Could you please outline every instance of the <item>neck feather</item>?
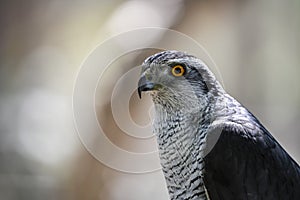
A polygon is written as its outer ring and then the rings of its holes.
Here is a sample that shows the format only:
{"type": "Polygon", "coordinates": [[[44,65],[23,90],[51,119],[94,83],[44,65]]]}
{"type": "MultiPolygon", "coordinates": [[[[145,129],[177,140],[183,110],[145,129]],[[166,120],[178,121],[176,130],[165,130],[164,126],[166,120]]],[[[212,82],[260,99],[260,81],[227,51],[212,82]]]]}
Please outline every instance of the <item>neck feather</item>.
{"type": "Polygon", "coordinates": [[[157,139],[161,163],[167,184],[168,189],[171,199],[186,199],[186,194],[194,194],[201,199],[205,198],[205,190],[203,180],[202,178],[203,174],[204,165],[202,153],[205,142],[205,127],[199,126],[200,117],[198,112],[192,112],[188,113],[182,110],[171,111],[163,109],[165,107],[157,106],[156,104],[156,116],[154,126],[154,130],[157,135],[157,139]]]}

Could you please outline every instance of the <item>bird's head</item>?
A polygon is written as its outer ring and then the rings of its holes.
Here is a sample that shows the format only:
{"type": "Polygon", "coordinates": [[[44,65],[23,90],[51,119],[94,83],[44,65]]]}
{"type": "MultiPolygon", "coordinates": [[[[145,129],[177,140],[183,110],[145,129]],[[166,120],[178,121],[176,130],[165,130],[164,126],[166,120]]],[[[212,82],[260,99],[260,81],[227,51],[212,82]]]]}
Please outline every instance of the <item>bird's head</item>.
{"type": "Polygon", "coordinates": [[[138,91],[140,98],[142,92],[147,91],[151,94],[154,104],[163,105],[163,106],[171,109],[178,108],[188,109],[192,108],[194,109],[203,107],[207,104],[211,95],[216,95],[223,91],[222,88],[204,62],[194,56],[178,51],[164,51],[151,56],[143,62],[141,76],[138,85],[138,91]]]}

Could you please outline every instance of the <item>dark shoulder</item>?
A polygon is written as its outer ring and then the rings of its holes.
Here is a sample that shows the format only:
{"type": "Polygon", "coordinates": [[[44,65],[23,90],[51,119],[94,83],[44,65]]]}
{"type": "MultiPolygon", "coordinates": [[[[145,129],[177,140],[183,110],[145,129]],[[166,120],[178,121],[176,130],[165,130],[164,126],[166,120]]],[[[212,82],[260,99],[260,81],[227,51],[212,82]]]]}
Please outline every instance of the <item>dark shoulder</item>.
{"type": "Polygon", "coordinates": [[[300,172],[298,164],[292,159],[280,145],[262,125],[258,121],[259,129],[238,128],[228,125],[211,130],[209,134],[218,136],[217,140],[205,157],[205,184],[212,199],[300,199],[300,172]]]}

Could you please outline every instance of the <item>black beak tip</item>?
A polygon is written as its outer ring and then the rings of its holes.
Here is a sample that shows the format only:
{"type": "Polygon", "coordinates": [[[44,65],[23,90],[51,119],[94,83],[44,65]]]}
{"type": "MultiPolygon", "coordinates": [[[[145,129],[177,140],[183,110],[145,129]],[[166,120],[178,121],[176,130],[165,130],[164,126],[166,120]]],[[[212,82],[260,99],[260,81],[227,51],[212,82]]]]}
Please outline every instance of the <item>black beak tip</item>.
{"type": "Polygon", "coordinates": [[[149,83],[149,82],[142,85],[139,85],[138,90],[138,94],[140,99],[141,97],[141,95],[143,91],[150,91],[154,89],[154,84],[153,83],[149,83]]]}
{"type": "Polygon", "coordinates": [[[143,76],[142,76],[139,81],[138,84],[138,94],[140,99],[142,95],[143,90],[144,91],[149,91],[154,89],[155,84],[149,81],[143,76]]]}
{"type": "Polygon", "coordinates": [[[141,94],[142,92],[140,87],[138,87],[138,95],[141,100],[141,94]]]}

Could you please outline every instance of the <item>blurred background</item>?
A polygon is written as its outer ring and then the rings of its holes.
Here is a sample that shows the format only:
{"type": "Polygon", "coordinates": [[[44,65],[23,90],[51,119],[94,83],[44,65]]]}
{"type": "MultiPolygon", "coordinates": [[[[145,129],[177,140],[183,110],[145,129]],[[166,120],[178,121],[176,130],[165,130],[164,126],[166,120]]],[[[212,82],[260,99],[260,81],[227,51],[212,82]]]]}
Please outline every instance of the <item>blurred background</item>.
{"type": "MultiPolygon", "coordinates": [[[[192,0],[150,0],[115,1],[77,0],[28,1],[14,0],[0,2],[0,179],[0,199],[7,200],[35,199],[56,200],[61,199],[117,200],[168,199],[161,171],[141,175],[121,173],[105,166],[91,156],[81,143],[74,126],[72,110],[72,92],[77,73],[82,62],[93,48],[110,36],[139,27],[159,27],[170,28],[188,35],[204,46],[216,63],[221,73],[225,89],[255,114],[296,161],[300,163],[300,121],[300,55],[300,1],[296,0],[287,1],[273,0],[214,0],[210,1],[192,0]]],[[[108,138],[121,146],[124,142],[122,134],[116,135],[119,131],[113,124],[109,109],[105,109],[105,105],[110,106],[108,100],[102,99],[101,106],[104,111],[97,116],[106,122],[108,138]]],[[[126,62],[128,66],[110,73],[113,80],[128,70],[153,52],[147,51],[140,54],[131,54],[134,64],[126,62]]],[[[114,82],[110,80],[101,83],[104,88],[112,88],[114,82]]],[[[131,106],[133,110],[141,110],[135,107],[136,96],[134,95],[131,106]]],[[[162,36],[151,38],[152,42],[162,39],[162,36]]],[[[136,146],[126,139],[126,146],[136,146]]]]}

